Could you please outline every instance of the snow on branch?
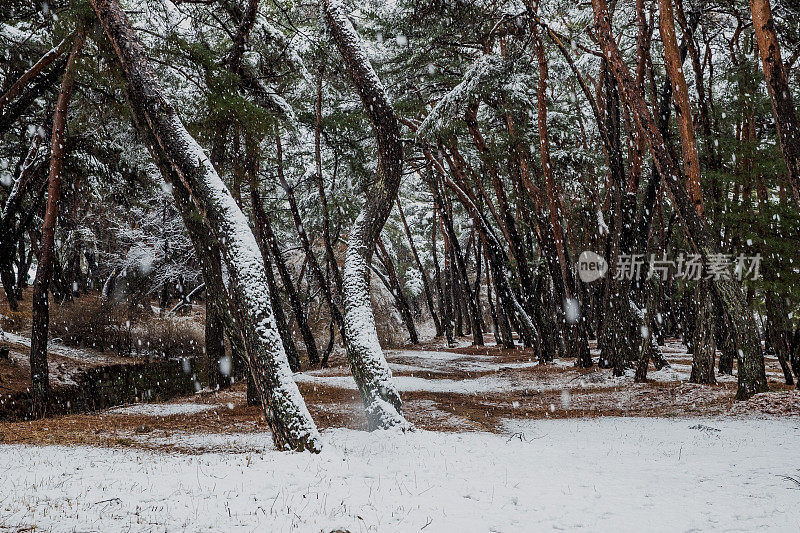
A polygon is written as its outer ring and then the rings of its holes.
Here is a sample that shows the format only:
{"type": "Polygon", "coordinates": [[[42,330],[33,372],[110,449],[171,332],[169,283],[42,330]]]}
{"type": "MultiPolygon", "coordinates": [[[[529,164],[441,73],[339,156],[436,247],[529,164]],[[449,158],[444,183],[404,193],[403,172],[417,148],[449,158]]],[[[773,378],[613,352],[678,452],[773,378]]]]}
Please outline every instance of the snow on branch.
{"type": "Polygon", "coordinates": [[[441,99],[419,127],[416,135],[420,138],[424,138],[438,131],[448,122],[457,115],[459,107],[476,93],[489,77],[502,70],[504,63],[502,57],[495,55],[483,55],[477,59],[465,74],[462,81],[441,99]]]}

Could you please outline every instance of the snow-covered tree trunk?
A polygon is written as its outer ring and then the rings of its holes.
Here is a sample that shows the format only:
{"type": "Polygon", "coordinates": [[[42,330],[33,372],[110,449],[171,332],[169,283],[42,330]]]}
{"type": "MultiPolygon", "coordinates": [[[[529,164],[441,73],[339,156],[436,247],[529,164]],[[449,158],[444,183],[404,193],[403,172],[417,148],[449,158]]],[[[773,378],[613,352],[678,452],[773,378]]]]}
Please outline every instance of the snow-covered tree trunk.
{"type": "Polygon", "coordinates": [[[357,33],[347,16],[340,0],[325,0],[325,13],[327,22],[355,88],[360,97],[374,129],[378,150],[378,167],[376,179],[367,187],[364,204],[350,231],[343,278],[343,292],[345,307],[345,325],[347,352],[351,370],[359,388],[366,411],[369,427],[373,429],[409,425],[401,413],[401,400],[392,380],[392,375],[380,346],[370,299],[369,282],[370,264],[375,243],[388,217],[400,184],[403,155],[398,122],[389,97],[371,65],[357,33]]]}
{"type": "Polygon", "coordinates": [[[220,244],[222,255],[231,277],[233,289],[232,298],[236,303],[235,317],[242,329],[251,374],[260,393],[266,420],[270,426],[277,447],[298,450],[320,451],[321,444],[316,427],[293,379],[271,307],[264,266],[258,247],[247,220],[201,147],[186,130],[171,104],[166,100],[160,85],[151,70],[147,56],[128,19],[116,0],[92,0],[92,5],[119,59],[127,85],[130,105],[143,120],[138,126],[145,128],[155,143],[151,148],[168,163],[188,191],[220,244]]]}

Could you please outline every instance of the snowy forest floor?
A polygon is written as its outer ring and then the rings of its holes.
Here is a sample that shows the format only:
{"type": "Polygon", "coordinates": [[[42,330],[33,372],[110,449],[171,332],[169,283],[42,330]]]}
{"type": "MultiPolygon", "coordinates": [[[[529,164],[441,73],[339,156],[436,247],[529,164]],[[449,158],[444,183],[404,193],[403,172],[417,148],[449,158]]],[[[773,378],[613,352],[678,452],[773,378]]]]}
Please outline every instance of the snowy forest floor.
{"type": "Polygon", "coordinates": [[[767,358],[771,391],[747,402],[734,402],[735,377],[721,376],[718,386],[688,384],[691,360],[682,345],[671,339],[663,349],[672,367],[650,372],[651,382],[636,385],[631,374],[615,379],[607,369],[577,370],[570,358],[540,367],[528,351],[462,346],[452,349],[432,342],[420,348],[386,351],[408,416],[419,430],[406,434],[387,432],[366,433],[361,402],[343,359],[333,359],[333,367],[294,375],[327,444],[321,456],[275,452],[258,407],[247,406],[243,383],[218,393],[202,393],[166,403],[130,405],[100,412],[27,422],[0,423],[0,530],[37,527],[43,530],[239,530],[362,531],[527,531],[547,528],[609,530],[769,529],[786,532],[800,530],[800,467],[800,393],[783,385],[777,360],[767,358]]]}

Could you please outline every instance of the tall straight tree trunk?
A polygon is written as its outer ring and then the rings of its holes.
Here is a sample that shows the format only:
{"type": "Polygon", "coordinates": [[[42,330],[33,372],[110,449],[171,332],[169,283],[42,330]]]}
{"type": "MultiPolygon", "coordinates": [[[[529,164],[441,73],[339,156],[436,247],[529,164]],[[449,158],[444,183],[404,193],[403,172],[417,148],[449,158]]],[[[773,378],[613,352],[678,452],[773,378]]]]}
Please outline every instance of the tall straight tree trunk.
{"type": "Polygon", "coordinates": [[[53,131],[50,143],[50,173],[47,189],[47,201],[42,228],[42,240],[39,246],[39,260],[33,285],[33,317],[31,329],[31,393],[33,397],[33,415],[40,416],[45,413],[50,394],[50,375],[47,365],[47,345],[50,322],[50,304],[48,296],[55,252],[55,235],[58,218],[58,208],[61,197],[61,170],[64,160],[65,131],[67,126],[67,112],[75,79],[76,62],[86,34],[81,29],[75,36],[58,95],[58,99],[53,117],[53,131]]]}
{"type": "Polygon", "coordinates": [[[372,124],[378,148],[377,176],[367,187],[364,204],[350,231],[343,280],[347,355],[352,373],[358,386],[365,407],[369,428],[376,429],[397,426],[405,428],[410,426],[401,413],[402,402],[393,381],[391,371],[380,346],[370,299],[369,284],[370,264],[375,243],[389,215],[400,184],[402,173],[403,154],[398,122],[389,97],[371,65],[358,35],[348,17],[340,0],[325,0],[325,14],[327,22],[353,84],[372,124]]]}
{"type": "Polygon", "coordinates": [[[562,229],[555,180],[550,155],[550,146],[547,122],[547,91],[548,65],[537,27],[533,26],[532,30],[539,71],[537,90],[538,129],[541,158],[551,230],[560,268],[558,273],[551,272],[551,277],[560,276],[562,290],[560,311],[566,349],[569,354],[576,357],[576,366],[583,367],[592,366],[584,319],[582,315],[581,305],[573,274],[567,256],[564,233],[562,229]]]}
{"type": "MultiPolygon", "coordinates": [[[[449,299],[448,293],[445,286],[445,275],[439,266],[437,242],[437,236],[439,232],[439,224],[437,220],[437,215],[439,210],[436,198],[434,196],[434,202],[431,241],[432,243],[432,255],[434,266],[435,277],[434,281],[437,292],[441,319],[442,329],[449,347],[454,346],[454,341],[449,299]]],[[[445,252],[444,258],[445,268],[447,265],[448,257],[445,252]]]]}
{"type": "Polygon", "coordinates": [[[47,197],[38,262],[32,297],[32,325],[30,359],[31,376],[32,380],[33,416],[40,416],[45,414],[50,391],[47,350],[49,329],[49,299],[48,294],[53,268],[54,254],[54,239],[57,222],[60,199],[67,113],[76,74],[76,62],[85,38],[85,33],[82,29],[75,36],[62,81],[54,114],[51,142],[49,176],[47,197]]]}
{"type": "MultiPolygon", "coordinates": [[[[642,94],[636,89],[634,80],[622,57],[612,33],[606,0],[592,0],[598,40],[636,122],[639,133],[646,136],[648,145],[659,172],[669,191],[674,205],[679,213],[687,236],[693,247],[701,257],[704,265],[708,263],[709,255],[718,252],[705,224],[698,214],[680,177],[678,167],[668,149],[642,94]]],[[[737,350],[738,376],[737,399],[746,399],[757,393],[768,391],[762,348],[755,319],[749,311],[740,285],[728,278],[711,281],[717,300],[724,309],[731,322],[737,350]]]]}
{"type": "Polygon", "coordinates": [[[788,171],[789,182],[796,202],[800,209],[800,128],[786,71],[782,59],[769,0],[751,0],[750,2],[754,29],[774,116],[781,149],[788,171]]]}
{"type": "MultiPolygon", "coordinates": [[[[604,129],[607,140],[606,147],[609,166],[611,230],[608,235],[609,265],[617,265],[619,257],[625,254],[623,247],[624,233],[626,229],[626,213],[624,204],[625,188],[625,172],[622,154],[622,146],[620,122],[620,98],[617,84],[611,73],[607,62],[603,59],[601,73],[604,91],[604,129]]],[[[599,367],[612,368],[614,376],[620,376],[624,374],[625,365],[633,356],[636,344],[630,334],[630,326],[632,319],[629,302],[631,280],[624,277],[618,278],[609,276],[606,281],[603,297],[604,314],[598,342],[601,352],[599,367]]]]}
{"type": "Polygon", "coordinates": [[[127,17],[116,0],[92,0],[92,5],[119,59],[127,85],[130,105],[143,120],[137,124],[156,142],[149,147],[156,158],[168,162],[197,205],[220,245],[222,254],[232,281],[232,296],[236,304],[232,310],[242,330],[251,374],[260,394],[265,417],[272,430],[276,446],[281,449],[320,451],[321,444],[316,427],[294,382],[270,304],[266,276],[258,245],[245,217],[202,149],[186,130],[171,104],[166,100],[161,87],[150,67],[148,58],[127,17]]]}
{"type": "MultiPolygon", "coordinates": [[[[672,0],[659,0],[660,16],[660,32],[665,52],[665,65],[671,85],[680,135],[684,171],[686,178],[686,187],[698,216],[704,218],[703,194],[700,173],[700,166],[696,136],[691,110],[687,85],[683,71],[681,54],[676,37],[672,0]]],[[[714,361],[716,347],[714,341],[714,308],[708,282],[701,279],[697,284],[693,305],[697,307],[695,314],[696,324],[692,341],[694,346],[691,382],[711,384],[716,383],[714,375],[714,361]]]]}
{"type": "Polygon", "coordinates": [[[696,320],[693,338],[694,349],[691,373],[689,381],[693,383],[710,384],[716,384],[714,369],[716,348],[714,328],[715,324],[714,310],[710,296],[710,283],[706,280],[700,280],[697,284],[695,295],[696,320]]]}

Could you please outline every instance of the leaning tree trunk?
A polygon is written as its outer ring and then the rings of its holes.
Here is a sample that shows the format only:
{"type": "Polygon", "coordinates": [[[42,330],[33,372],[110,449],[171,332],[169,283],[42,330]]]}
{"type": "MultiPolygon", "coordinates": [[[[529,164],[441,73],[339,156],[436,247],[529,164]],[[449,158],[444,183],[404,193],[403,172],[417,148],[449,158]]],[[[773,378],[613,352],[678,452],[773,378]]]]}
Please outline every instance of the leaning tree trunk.
{"type": "Polygon", "coordinates": [[[152,72],[146,54],[129,21],[116,0],[92,0],[92,5],[119,59],[127,85],[130,105],[144,120],[138,124],[155,141],[149,147],[156,158],[165,160],[188,190],[220,244],[222,255],[231,277],[236,321],[241,325],[251,373],[261,396],[265,417],[273,432],[276,447],[317,452],[322,448],[316,427],[294,382],[270,304],[264,267],[257,243],[246,219],[201,147],[186,130],[171,104],[165,98],[162,88],[152,72]]]}
{"type": "Polygon", "coordinates": [[[32,298],[32,324],[30,362],[32,382],[33,414],[38,417],[45,413],[50,391],[47,351],[49,327],[49,304],[48,291],[53,270],[55,229],[57,222],[60,197],[65,138],[66,118],[75,78],[76,61],[84,41],[85,34],[82,30],[75,37],[73,45],[63,77],[55,110],[51,141],[50,162],[48,189],[39,256],[32,298]]]}
{"type": "MultiPolygon", "coordinates": [[[[638,132],[645,136],[656,166],[671,195],[672,201],[680,215],[687,236],[696,252],[701,255],[703,264],[707,264],[709,256],[717,251],[706,225],[698,215],[683,182],[679,179],[680,173],[677,165],[669,151],[643,96],[636,88],[634,80],[622,57],[612,33],[606,0],[592,0],[598,39],[637,125],[638,132]]],[[[749,311],[740,285],[729,279],[712,280],[715,296],[731,321],[737,350],[738,368],[738,378],[737,399],[746,399],[757,393],[769,390],[766,378],[763,354],[758,329],[754,318],[749,311]]]]}
{"type": "Polygon", "coordinates": [[[327,22],[351,79],[374,129],[378,150],[377,176],[367,187],[364,204],[349,233],[349,245],[346,253],[343,281],[347,354],[351,370],[359,388],[366,411],[368,424],[371,429],[387,428],[393,426],[410,427],[401,412],[401,401],[392,379],[392,375],[380,346],[370,301],[369,282],[370,264],[375,243],[389,215],[400,184],[403,156],[398,122],[388,95],[368,60],[359,37],[339,0],[325,0],[325,14],[327,22]]]}
{"type": "Polygon", "coordinates": [[[796,113],[786,71],[783,63],[775,29],[775,24],[771,11],[769,0],[750,0],[753,23],[753,27],[761,58],[781,148],[788,171],[789,181],[795,200],[800,208],[800,126],[796,113]]]}

